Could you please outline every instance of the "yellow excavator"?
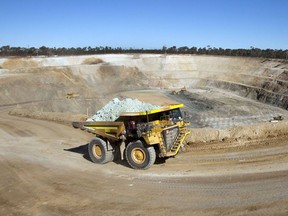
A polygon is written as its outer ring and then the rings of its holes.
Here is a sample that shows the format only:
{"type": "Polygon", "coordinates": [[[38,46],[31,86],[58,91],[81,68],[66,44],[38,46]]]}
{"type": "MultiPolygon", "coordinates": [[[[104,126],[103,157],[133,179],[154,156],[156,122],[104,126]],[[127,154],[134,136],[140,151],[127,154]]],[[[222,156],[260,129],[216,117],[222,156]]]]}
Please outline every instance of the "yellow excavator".
{"type": "Polygon", "coordinates": [[[65,96],[66,99],[70,99],[79,97],[79,94],[72,92],[74,93],[67,93],[65,96]]]}
{"type": "Polygon", "coordinates": [[[178,95],[185,92],[186,91],[187,91],[186,87],[184,85],[184,87],[178,90],[173,90],[171,94],[176,95],[178,95]]]}

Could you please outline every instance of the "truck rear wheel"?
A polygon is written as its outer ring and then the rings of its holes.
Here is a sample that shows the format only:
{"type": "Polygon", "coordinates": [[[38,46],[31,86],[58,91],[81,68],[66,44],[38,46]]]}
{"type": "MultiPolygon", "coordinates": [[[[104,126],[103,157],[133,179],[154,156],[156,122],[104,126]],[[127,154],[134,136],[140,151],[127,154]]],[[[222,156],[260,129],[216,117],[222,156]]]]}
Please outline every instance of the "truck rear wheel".
{"type": "Polygon", "coordinates": [[[128,163],[132,168],[137,169],[147,169],[152,165],[153,165],[156,159],[156,155],[155,150],[153,146],[147,147],[146,148],[140,140],[137,140],[139,141],[129,143],[125,150],[125,156],[128,163]]]}
{"type": "Polygon", "coordinates": [[[92,139],[88,146],[88,150],[90,158],[94,163],[103,164],[113,161],[113,149],[110,143],[106,143],[106,142],[99,138],[95,138],[93,139],[92,139]]]}

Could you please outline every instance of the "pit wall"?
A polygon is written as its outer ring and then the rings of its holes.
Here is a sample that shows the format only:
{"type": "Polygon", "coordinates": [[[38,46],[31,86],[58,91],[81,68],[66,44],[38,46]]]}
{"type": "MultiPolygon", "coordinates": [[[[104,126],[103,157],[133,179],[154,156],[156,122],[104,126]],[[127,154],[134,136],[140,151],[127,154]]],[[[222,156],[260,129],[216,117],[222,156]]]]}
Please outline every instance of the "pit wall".
{"type": "MultiPolygon", "coordinates": [[[[93,65],[92,70],[96,70],[102,75],[101,79],[112,81],[116,78],[121,81],[117,85],[121,84],[129,85],[129,89],[138,88],[141,86],[148,87],[173,88],[179,88],[185,86],[189,88],[208,87],[226,89],[244,97],[247,97],[287,109],[288,107],[288,63],[281,60],[275,60],[252,58],[226,57],[204,56],[168,55],[100,55],[94,58],[102,59],[104,64],[93,65]],[[128,80],[133,77],[136,79],[128,80]]],[[[85,61],[82,57],[73,63],[78,64],[85,61]]],[[[81,68],[76,72],[86,73],[87,68],[81,68]]],[[[87,80],[92,80],[94,85],[93,76],[89,72],[90,76],[87,80]]],[[[65,62],[67,64],[76,58],[72,58],[65,62]]]]}
{"type": "Polygon", "coordinates": [[[14,58],[0,58],[0,93],[1,105],[7,104],[22,103],[29,101],[62,100],[66,93],[73,92],[80,93],[80,99],[93,98],[104,98],[111,94],[123,91],[157,88],[166,89],[191,88],[219,88],[231,91],[241,96],[247,97],[287,109],[288,109],[288,63],[282,60],[275,60],[252,58],[226,57],[181,55],[144,55],[103,55],[60,57],[14,58]]]}

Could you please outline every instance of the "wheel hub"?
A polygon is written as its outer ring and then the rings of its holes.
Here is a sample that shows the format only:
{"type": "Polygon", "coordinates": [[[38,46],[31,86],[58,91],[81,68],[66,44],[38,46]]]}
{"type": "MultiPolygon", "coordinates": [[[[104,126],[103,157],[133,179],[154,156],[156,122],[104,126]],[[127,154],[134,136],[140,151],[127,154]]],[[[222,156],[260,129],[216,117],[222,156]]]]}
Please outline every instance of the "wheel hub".
{"type": "Polygon", "coordinates": [[[94,156],[99,158],[100,157],[102,156],[102,151],[99,145],[94,145],[93,148],[93,152],[94,156]]]}
{"type": "Polygon", "coordinates": [[[136,149],[133,149],[132,153],[131,151],[133,161],[138,164],[142,164],[145,160],[146,159],[146,155],[144,151],[143,150],[139,148],[134,148],[136,149]]]}

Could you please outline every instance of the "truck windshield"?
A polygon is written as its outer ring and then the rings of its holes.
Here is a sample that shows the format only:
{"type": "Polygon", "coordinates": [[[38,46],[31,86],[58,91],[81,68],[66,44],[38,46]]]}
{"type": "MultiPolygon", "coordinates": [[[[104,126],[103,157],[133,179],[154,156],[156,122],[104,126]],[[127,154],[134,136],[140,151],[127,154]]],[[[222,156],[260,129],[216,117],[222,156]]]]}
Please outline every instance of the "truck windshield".
{"type": "Polygon", "coordinates": [[[172,119],[175,120],[181,120],[182,118],[181,112],[180,109],[176,109],[171,111],[172,113],[172,119]]]}
{"type": "Polygon", "coordinates": [[[167,120],[172,119],[173,121],[177,121],[182,120],[182,117],[180,109],[176,109],[172,110],[166,111],[162,113],[161,112],[160,120],[167,120]]]}

